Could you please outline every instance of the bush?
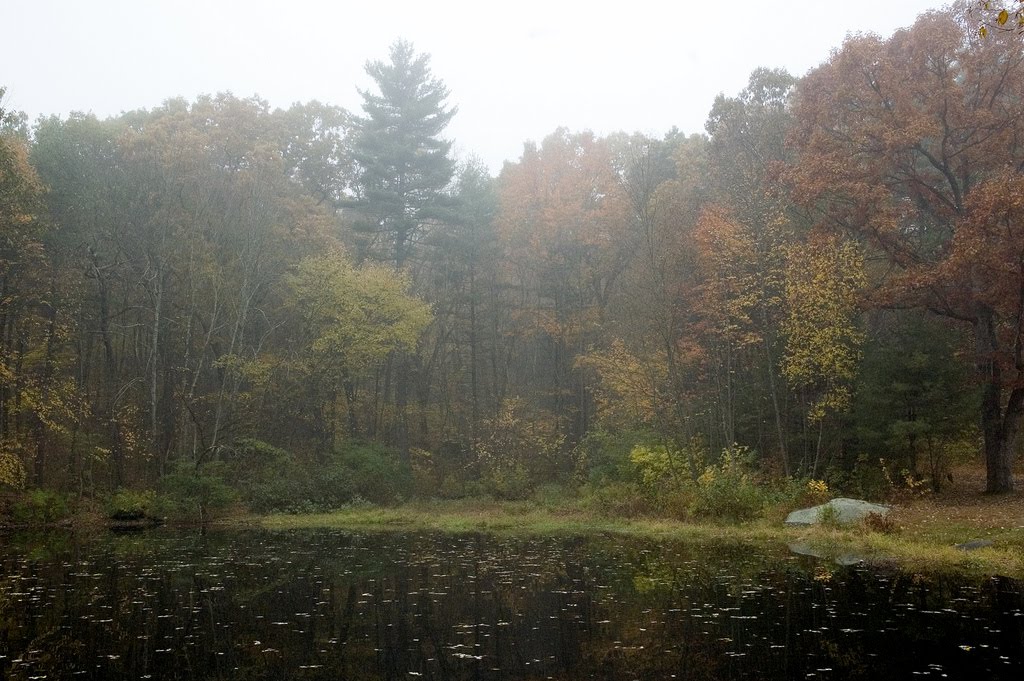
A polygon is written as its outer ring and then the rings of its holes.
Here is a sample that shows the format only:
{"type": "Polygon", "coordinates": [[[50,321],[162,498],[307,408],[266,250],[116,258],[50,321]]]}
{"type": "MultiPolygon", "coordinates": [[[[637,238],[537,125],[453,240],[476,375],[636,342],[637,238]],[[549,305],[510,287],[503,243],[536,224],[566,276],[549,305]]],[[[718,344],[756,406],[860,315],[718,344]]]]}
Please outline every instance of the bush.
{"type": "Polygon", "coordinates": [[[817,505],[823,504],[833,497],[833,491],[827,482],[823,480],[804,478],[784,478],[778,480],[770,487],[768,504],[769,502],[772,514],[779,514],[783,517],[791,511],[817,505]]]}
{"type": "Polygon", "coordinates": [[[529,410],[523,400],[511,399],[503,402],[497,416],[484,422],[480,438],[473,445],[473,451],[481,471],[481,480],[486,491],[504,499],[526,499],[537,484],[560,480],[572,474],[572,459],[566,455],[564,436],[558,434],[554,419],[546,412],[529,410]]]}
{"type": "Polygon", "coordinates": [[[208,462],[197,466],[184,459],[172,472],[164,477],[161,483],[173,512],[186,519],[194,519],[205,524],[216,511],[225,508],[237,499],[237,491],[226,482],[229,467],[221,461],[208,462]]]}
{"type": "Polygon", "coordinates": [[[698,480],[695,500],[692,507],[693,514],[698,517],[726,519],[735,522],[739,522],[756,518],[761,514],[768,500],[768,491],[756,484],[750,471],[751,452],[744,447],[734,447],[723,452],[721,461],[716,465],[708,466],[698,480]]]}
{"type": "Polygon", "coordinates": [[[485,492],[497,498],[507,500],[523,500],[529,498],[534,488],[534,484],[525,466],[519,462],[502,462],[498,464],[494,464],[489,467],[482,481],[485,492]]]}
{"type": "Polygon", "coordinates": [[[891,487],[880,459],[874,459],[865,454],[861,454],[857,458],[855,463],[848,476],[840,480],[838,486],[857,498],[868,499],[886,498],[891,491],[891,487]]]}
{"type": "Polygon", "coordinates": [[[603,484],[589,485],[583,489],[583,505],[598,514],[614,517],[619,516],[635,517],[653,514],[656,507],[638,484],[630,482],[608,482],[603,484]]]}
{"type": "Polygon", "coordinates": [[[68,517],[70,513],[68,501],[65,496],[48,490],[35,489],[29,491],[15,500],[11,507],[12,519],[19,524],[34,525],[55,523],[68,517]]]}
{"type": "Polygon", "coordinates": [[[108,518],[115,520],[136,520],[154,515],[154,508],[156,501],[156,492],[151,490],[144,490],[140,491],[125,489],[119,489],[105,499],[103,505],[104,511],[108,518]]]}
{"type": "Polygon", "coordinates": [[[447,474],[441,481],[436,491],[436,496],[442,499],[461,499],[470,496],[469,486],[458,476],[454,474],[447,474]]]}
{"type": "Polygon", "coordinates": [[[544,508],[560,508],[565,506],[568,500],[577,498],[575,491],[563,485],[556,483],[548,483],[539,486],[535,489],[532,495],[532,501],[538,506],[544,508]]]}
{"type": "Polygon", "coordinates": [[[649,494],[656,498],[668,494],[677,494],[691,485],[696,471],[704,470],[707,457],[706,448],[702,440],[694,437],[686,446],[680,447],[668,444],[651,445],[637,444],[630,450],[629,459],[638,479],[649,494]]]}
{"type": "Polygon", "coordinates": [[[398,503],[409,496],[413,483],[412,472],[407,462],[403,462],[395,451],[380,445],[368,443],[352,443],[336,452],[332,467],[326,477],[333,479],[339,484],[349,481],[355,494],[374,504],[391,504],[398,503]]]}
{"type": "Polygon", "coordinates": [[[631,431],[614,433],[602,431],[593,431],[588,433],[573,451],[573,455],[577,480],[582,483],[599,484],[610,482],[636,482],[639,474],[630,459],[631,452],[638,443],[652,441],[656,438],[648,433],[631,431]]]}
{"type": "Polygon", "coordinates": [[[820,508],[817,513],[817,518],[818,524],[822,527],[835,529],[841,527],[842,524],[839,520],[839,514],[835,507],[831,505],[825,505],[820,508]]]}
{"type": "Polygon", "coordinates": [[[890,515],[884,515],[876,513],[868,513],[864,518],[862,522],[864,528],[871,532],[877,532],[887,534],[895,534],[900,530],[890,515]]]}
{"type": "Polygon", "coordinates": [[[393,504],[407,498],[413,486],[412,471],[393,450],[374,444],[352,443],[338,449],[324,461],[303,465],[281,449],[273,456],[264,458],[261,472],[250,474],[251,483],[241,485],[243,499],[250,510],[259,513],[281,512],[292,513],[307,513],[324,512],[349,506],[355,501],[377,504],[393,504]]]}

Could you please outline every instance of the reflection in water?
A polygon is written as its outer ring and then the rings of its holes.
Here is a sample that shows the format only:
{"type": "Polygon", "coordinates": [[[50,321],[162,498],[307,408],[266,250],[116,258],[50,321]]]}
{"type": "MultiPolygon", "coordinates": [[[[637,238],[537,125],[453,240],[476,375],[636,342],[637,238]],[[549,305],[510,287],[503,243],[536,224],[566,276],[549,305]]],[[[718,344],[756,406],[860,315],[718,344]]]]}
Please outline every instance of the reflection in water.
{"type": "Polygon", "coordinates": [[[41,550],[0,544],[0,679],[565,679],[1020,678],[1024,665],[1024,611],[1018,583],[1003,579],[972,582],[851,568],[828,572],[803,559],[762,555],[748,546],[647,543],[617,538],[498,539],[478,536],[359,534],[326,531],[274,533],[252,531],[191,536],[160,532],[88,543],[45,544],[41,550]]]}

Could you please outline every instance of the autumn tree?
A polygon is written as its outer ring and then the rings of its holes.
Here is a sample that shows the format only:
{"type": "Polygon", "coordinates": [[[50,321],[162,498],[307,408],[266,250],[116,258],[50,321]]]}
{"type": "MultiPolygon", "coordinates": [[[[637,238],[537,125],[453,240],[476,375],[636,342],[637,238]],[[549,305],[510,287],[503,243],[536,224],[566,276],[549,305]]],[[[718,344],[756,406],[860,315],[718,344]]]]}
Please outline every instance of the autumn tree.
{"type": "Polygon", "coordinates": [[[1009,0],[1005,2],[992,2],[988,0],[974,0],[969,6],[969,16],[973,17],[977,23],[979,35],[984,38],[994,31],[1001,32],[1016,32],[1024,35],[1024,0],[1009,0]]]}
{"type": "Polygon", "coordinates": [[[506,165],[499,179],[498,231],[506,245],[506,267],[520,293],[520,316],[546,360],[530,367],[533,385],[544,388],[538,396],[559,420],[559,432],[574,442],[586,432],[590,418],[591,400],[583,376],[572,368],[575,360],[595,342],[616,283],[628,264],[635,242],[627,229],[627,200],[613,168],[608,143],[587,132],[574,134],[562,129],[547,137],[539,147],[529,143],[518,163],[506,165]]]}
{"type": "Polygon", "coordinates": [[[271,423],[279,421],[272,412],[286,410],[298,422],[305,424],[321,457],[346,439],[364,436],[363,425],[374,409],[361,395],[362,380],[397,350],[411,351],[430,319],[430,309],[425,303],[410,296],[408,277],[383,264],[367,264],[358,268],[350,264],[345,253],[336,248],[329,253],[308,256],[299,261],[283,282],[288,289],[282,301],[291,312],[270,351],[251,358],[242,358],[231,368],[247,380],[245,399],[271,423]]]}
{"type": "Polygon", "coordinates": [[[272,114],[279,129],[282,157],[287,175],[300,184],[319,203],[338,206],[344,202],[355,178],[356,169],[351,147],[353,139],[352,132],[355,124],[351,115],[340,107],[314,101],[306,103],[297,103],[285,110],[277,110],[272,114]]]}
{"type": "Polygon", "coordinates": [[[923,15],[912,29],[899,31],[887,41],[874,36],[854,36],[823,65],[808,75],[799,87],[793,138],[801,157],[791,174],[795,199],[819,212],[821,226],[849,233],[866,242],[870,257],[883,256],[885,266],[874,267],[875,304],[892,307],[919,307],[969,324],[974,336],[974,361],[982,391],[981,417],[989,493],[1013,490],[1011,466],[1024,407],[1024,383],[1021,249],[1020,180],[1024,165],[1024,44],[1016,36],[1000,33],[982,39],[961,8],[923,15]]]}
{"type": "Polygon", "coordinates": [[[605,338],[577,363],[596,375],[595,395],[598,428],[626,428],[626,414],[636,416],[632,428],[647,428],[668,452],[680,451],[707,429],[708,403],[705,384],[707,354],[694,335],[694,298],[689,295],[697,279],[693,243],[693,230],[706,196],[707,139],[700,135],[685,136],[672,130],[662,140],[639,135],[609,137],[614,171],[628,206],[624,214],[620,250],[624,268],[617,279],[602,326],[605,338]]]}
{"type": "Polygon", "coordinates": [[[782,360],[783,373],[792,385],[808,394],[807,421],[817,427],[818,435],[812,462],[803,462],[801,472],[816,478],[820,466],[826,418],[848,411],[852,398],[852,385],[857,373],[864,335],[859,326],[858,296],[864,285],[864,272],[862,256],[856,243],[843,242],[829,235],[816,234],[800,247],[803,253],[789,257],[786,275],[786,317],[783,327],[786,338],[785,354],[782,360]]]}
{"type": "Polygon", "coordinates": [[[281,303],[279,282],[289,264],[324,246],[334,225],[332,216],[308,194],[283,153],[290,137],[264,102],[225,95],[188,102],[174,99],[155,111],[133,113],[106,121],[80,115],[43,121],[37,128],[33,159],[51,189],[46,197],[50,214],[62,227],[47,238],[46,249],[62,274],[67,320],[74,310],[74,327],[65,347],[74,357],[76,381],[94,406],[70,454],[85,486],[85,470],[98,469],[93,484],[104,485],[100,470],[107,470],[114,486],[161,475],[175,458],[207,459],[248,425],[236,406],[244,386],[230,367],[258,356],[282,321],[275,317],[281,303]]]}
{"type": "Polygon", "coordinates": [[[790,473],[790,402],[780,367],[784,341],[786,258],[790,245],[799,239],[800,228],[779,185],[778,174],[790,155],[784,141],[792,120],[789,105],[795,79],[783,70],[755,69],[746,87],[733,97],[717,96],[706,123],[708,135],[704,204],[692,235],[697,277],[691,292],[701,300],[696,330],[709,356],[709,377],[714,384],[716,412],[725,447],[736,441],[751,443],[765,456],[780,459],[784,473],[790,473]]]}
{"type": "MultiPolygon", "coordinates": [[[[40,239],[43,223],[41,213],[43,188],[36,173],[29,163],[27,145],[4,125],[0,130],[0,484],[22,486],[34,455],[41,460],[42,451],[31,452],[27,436],[35,424],[43,423],[50,405],[45,402],[49,366],[41,372],[33,370],[32,352],[39,340],[34,330],[48,317],[53,319],[53,310],[47,295],[46,259],[40,239]]],[[[0,108],[0,125],[10,119],[0,108]]]]}

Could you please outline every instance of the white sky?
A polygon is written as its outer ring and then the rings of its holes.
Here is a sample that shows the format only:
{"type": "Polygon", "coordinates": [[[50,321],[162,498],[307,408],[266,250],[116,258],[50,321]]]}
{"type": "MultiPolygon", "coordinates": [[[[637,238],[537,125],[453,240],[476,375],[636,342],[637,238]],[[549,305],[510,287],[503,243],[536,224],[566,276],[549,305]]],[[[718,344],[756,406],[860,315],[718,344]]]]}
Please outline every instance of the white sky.
{"type": "Polygon", "coordinates": [[[545,0],[442,2],[438,0],[274,0],[5,0],[3,12],[4,59],[0,69],[0,85],[7,85],[6,108],[25,110],[32,117],[89,110],[102,118],[137,108],[153,108],[169,97],[230,91],[240,96],[258,94],[275,106],[316,99],[358,111],[361,100],[355,88],[370,85],[362,67],[368,59],[386,59],[390,42],[399,37],[411,40],[419,51],[431,53],[433,74],[445,81],[460,111],[447,131],[460,156],[477,154],[496,172],[504,159],[517,160],[525,140],[540,140],[559,126],[605,134],[619,129],[661,135],[674,125],[686,133],[699,132],[717,93],[737,94],[757,66],[782,67],[799,76],[828,57],[848,32],[868,31],[886,35],[913,22],[918,13],[945,4],[940,0],[773,1],[693,2],[677,0],[614,2],[545,0]]]}

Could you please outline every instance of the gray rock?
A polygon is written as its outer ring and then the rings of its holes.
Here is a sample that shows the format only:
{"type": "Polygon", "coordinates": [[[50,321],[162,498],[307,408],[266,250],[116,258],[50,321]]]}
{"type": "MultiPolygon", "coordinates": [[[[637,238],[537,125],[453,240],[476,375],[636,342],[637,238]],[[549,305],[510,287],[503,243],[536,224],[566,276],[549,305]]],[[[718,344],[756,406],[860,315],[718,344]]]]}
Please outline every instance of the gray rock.
{"type": "Polygon", "coordinates": [[[840,524],[853,524],[861,521],[868,515],[872,513],[883,516],[889,513],[890,507],[859,500],[844,498],[837,498],[821,505],[791,512],[784,521],[788,525],[812,525],[820,523],[823,518],[831,516],[831,519],[840,524]]]}
{"type": "Polygon", "coordinates": [[[975,539],[955,545],[957,549],[965,551],[971,551],[986,547],[990,547],[994,545],[993,541],[982,539],[975,539]]]}

